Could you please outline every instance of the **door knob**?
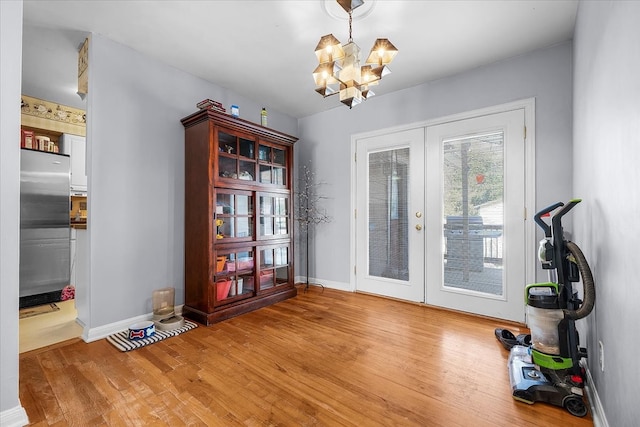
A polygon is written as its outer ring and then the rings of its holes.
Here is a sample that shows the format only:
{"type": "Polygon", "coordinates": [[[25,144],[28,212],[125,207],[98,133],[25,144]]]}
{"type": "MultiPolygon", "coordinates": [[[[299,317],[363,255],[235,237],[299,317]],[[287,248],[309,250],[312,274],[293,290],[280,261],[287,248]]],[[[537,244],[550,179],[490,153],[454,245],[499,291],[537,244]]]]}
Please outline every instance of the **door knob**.
{"type": "Polygon", "coordinates": [[[418,211],[417,211],[415,215],[417,218],[421,218],[422,216],[422,212],[418,211]]]}
{"type": "Polygon", "coordinates": [[[418,229],[418,231],[422,230],[422,226],[421,224],[417,224],[415,227],[417,231],[418,229]]]}

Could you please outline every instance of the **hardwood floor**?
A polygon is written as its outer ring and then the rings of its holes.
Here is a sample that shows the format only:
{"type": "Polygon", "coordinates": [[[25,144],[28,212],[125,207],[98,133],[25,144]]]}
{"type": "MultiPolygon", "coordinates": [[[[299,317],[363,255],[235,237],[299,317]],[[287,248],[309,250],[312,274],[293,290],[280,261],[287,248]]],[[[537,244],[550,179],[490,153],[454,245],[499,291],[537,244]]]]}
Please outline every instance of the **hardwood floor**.
{"type": "Polygon", "coordinates": [[[274,305],[207,327],[202,326],[178,336],[123,354],[103,339],[89,344],[75,340],[20,355],[20,398],[33,426],[61,425],[80,426],[236,426],[550,426],[577,427],[594,425],[590,414],[583,418],[573,417],[564,409],[540,403],[528,405],[511,398],[507,366],[508,353],[494,337],[494,327],[506,327],[521,333],[515,326],[496,321],[372,296],[312,287],[308,292],[274,305]]]}

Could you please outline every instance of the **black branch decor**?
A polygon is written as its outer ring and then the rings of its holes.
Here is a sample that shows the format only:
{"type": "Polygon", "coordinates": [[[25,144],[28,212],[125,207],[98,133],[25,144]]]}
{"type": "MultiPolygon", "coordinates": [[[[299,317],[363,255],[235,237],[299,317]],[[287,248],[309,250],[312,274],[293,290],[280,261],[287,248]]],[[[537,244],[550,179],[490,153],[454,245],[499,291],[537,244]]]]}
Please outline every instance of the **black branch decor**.
{"type": "Polygon", "coordinates": [[[309,248],[310,234],[317,225],[330,222],[331,218],[321,206],[322,201],[329,198],[319,194],[318,190],[321,185],[325,185],[325,182],[317,182],[315,173],[309,164],[303,166],[296,193],[297,197],[297,203],[295,211],[295,219],[300,225],[301,236],[305,239],[306,276],[305,293],[309,287],[309,248]]]}

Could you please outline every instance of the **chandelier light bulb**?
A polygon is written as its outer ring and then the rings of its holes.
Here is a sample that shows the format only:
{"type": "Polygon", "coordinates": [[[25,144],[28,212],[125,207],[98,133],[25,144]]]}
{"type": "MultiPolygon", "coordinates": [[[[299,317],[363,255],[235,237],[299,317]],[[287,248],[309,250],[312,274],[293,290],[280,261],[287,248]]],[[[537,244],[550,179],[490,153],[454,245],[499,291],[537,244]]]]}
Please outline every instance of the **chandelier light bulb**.
{"type": "Polygon", "coordinates": [[[363,83],[365,84],[369,83],[372,78],[371,73],[371,67],[369,66],[364,66],[366,67],[361,67],[361,71],[363,83]]]}

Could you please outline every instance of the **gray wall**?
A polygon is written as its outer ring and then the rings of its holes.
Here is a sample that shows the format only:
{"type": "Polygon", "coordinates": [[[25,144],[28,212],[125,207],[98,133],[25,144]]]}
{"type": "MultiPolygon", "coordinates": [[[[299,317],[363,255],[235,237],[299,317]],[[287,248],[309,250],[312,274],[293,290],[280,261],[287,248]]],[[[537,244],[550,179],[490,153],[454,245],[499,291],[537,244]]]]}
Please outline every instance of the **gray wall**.
{"type": "Polygon", "coordinates": [[[4,425],[5,420],[14,422],[26,419],[26,415],[21,407],[18,398],[18,358],[19,346],[18,337],[19,275],[19,221],[20,149],[16,139],[20,131],[20,112],[19,108],[21,80],[20,69],[22,50],[22,0],[9,2],[0,1],[0,63],[2,67],[0,74],[0,160],[0,326],[0,423],[4,425]]]}
{"type": "Polygon", "coordinates": [[[580,2],[574,42],[574,191],[585,200],[575,211],[575,238],[589,262],[595,278],[597,299],[594,311],[581,325],[589,351],[589,365],[609,426],[637,426],[640,415],[638,404],[640,368],[638,362],[640,346],[636,324],[640,291],[638,280],[638,249],[640,245],[640,200],[638,186],[640,178],[640,27],[640,2],[580,2]],[[598,340],[604,344],[604,372],[600,371],[597,347],[598,340]]]}
{"type": "MultiPolygon", "coordinates": [[[[184,303],[183,271],[184,225],[184,129],[179,120],[196,111],[196,103],[205,98],[216,99],[226,105],[239,104],[241,116],[259,123],[261,104],[241,98],[220,87],[146,57],[101,35],[94,34],[91,38],[87,136],[90,267],[90,318],[87,326],[93,328],[152,312],[151,299],[153,290],[169,286],[176,287],[176,304],[184,303]]],[[[270,127],[293,135],[297,130],[297,120],[272,110],[268,106],[270,127]]]]}
{"type": "MultiPolygon", "coordinates": [[[[327,183],[321,189],[330,197],[324,204],[333,220],[331,224],[319,225],[312,245],[310,274],[321,282],[339,284],[347,289],[351,270],[349,248],[350,226],[350,139],[353,134],[418,122],[532,97],[536,97],[536,206],[541,207],[573,197],[571,168],[572,112],[572,46],[570,42],[478,68],[455,76],[431,82],[383,96],[371,98],[351,110],[341,105],[331,110],[299,120],[300,138],[298,145],[299,166],[311,162],[317,179],[327,183]]],[[[334,96],[324,101],[340,104],[334,96]]],[[[304,272],[304,263],[298,262],[298,271],[304,272]]],[[[386,79],[402,78],[391,73],[386,79]]]]}
{"type": "Polygon", "coordinates": [[[26,21],[23,25],[22,38],[23,48],[22,65],[22,94],[54,102],[84,110],[86,109],[86,102],[77,95],[78,49],[89,33],[72,30],[56,30],[30,25],[26,21]]]}

